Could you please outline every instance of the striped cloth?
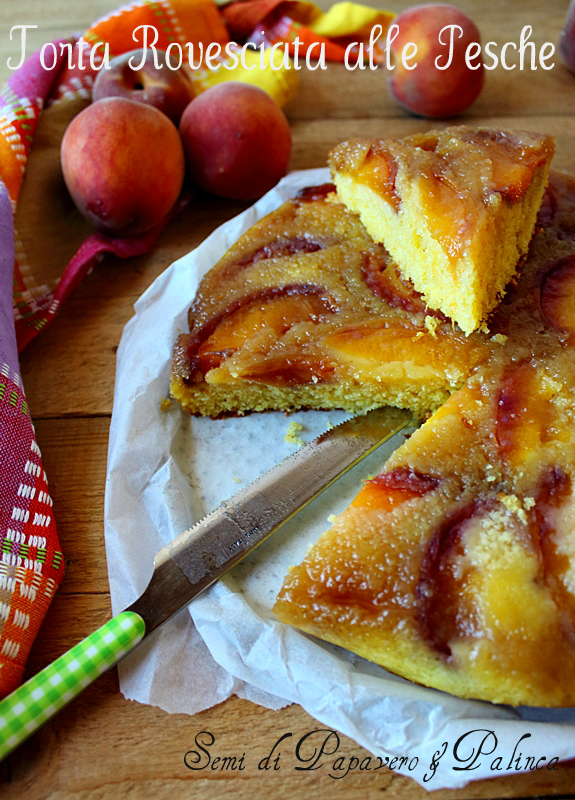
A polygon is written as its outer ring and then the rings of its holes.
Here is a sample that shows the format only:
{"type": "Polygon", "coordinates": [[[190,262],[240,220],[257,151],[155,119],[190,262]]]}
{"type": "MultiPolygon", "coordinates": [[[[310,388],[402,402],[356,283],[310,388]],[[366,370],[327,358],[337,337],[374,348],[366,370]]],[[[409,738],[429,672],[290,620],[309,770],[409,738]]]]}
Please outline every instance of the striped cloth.
{"type": "Polygon", "coordinates": [[[48,486],[18,370],[17,348],[12,311],[12,272],[14,261],[14,241],[11,199],[5,186],[0,183],[0,553],[0,694],[5,695],[17,687],[20,682],[29,650],[63,573],[63,562],[55,526],[48,486]]]}

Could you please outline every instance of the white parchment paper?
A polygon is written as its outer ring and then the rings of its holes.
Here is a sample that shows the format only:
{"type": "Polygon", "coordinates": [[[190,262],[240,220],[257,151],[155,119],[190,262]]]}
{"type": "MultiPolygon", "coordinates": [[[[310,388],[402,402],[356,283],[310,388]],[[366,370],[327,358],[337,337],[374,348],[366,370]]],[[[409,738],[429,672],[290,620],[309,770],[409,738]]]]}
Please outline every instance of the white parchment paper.
{"type": "MultiPolygon", "coordinates": [[[[339,730],[430,790],[459,787],[469,781],[524,769],[528,755],[544,770],[552,757],[575,757],[575,710],[515,709],[459,699],[408,682],[338,648],[322,643],[277,622],[270,610],[289,565],[300,561],[309,545],[328,527],[328,515],[342,511],[357,492],[361,479],[380,470],[392,446],[382,447],[311,504],[233,571],[157,632],[121,665],[121,690],[127,698],[159,706],[170,712],[196,713],[235,694],[274,709],[296,701],[326,727],[339,730]],[[435,770],[429,768],[435,752],[442,753],[435,770]],[[394,757],[408,757],[409,763],[391,762],[394,757]]],[[[186,416],[176,405],[163,412],[159,406],[167,394],[172,347],[178,333],[186,330],[186,313],[201,278],[247,228],[302,187],[328,181],[327,169],[291,174],[249,210],[217,229],[202,245],[167,269],[135,304],[135,315],[124,330],[117,356],[116,389],[110,436],[105,509],[105,535],[113,610],[116,614],[142,594],[152,573],[154,555],[162,546],[295,449],[284,438],[291,419],[304,425],[301,437],[308,440],[346,417],[342,412],[269,413],[216,421],[186,416]]],[[[336,753],[324,758],[326,770],[338,758],[336,753]]]]}

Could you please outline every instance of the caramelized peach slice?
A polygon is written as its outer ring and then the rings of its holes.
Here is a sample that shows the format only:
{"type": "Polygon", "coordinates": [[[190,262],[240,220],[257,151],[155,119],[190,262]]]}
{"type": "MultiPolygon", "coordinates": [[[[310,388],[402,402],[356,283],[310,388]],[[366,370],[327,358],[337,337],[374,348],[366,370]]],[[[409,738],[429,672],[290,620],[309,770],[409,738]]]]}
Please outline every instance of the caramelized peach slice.
{"type": "Polygon", "coordinates": [[[373,510],[389,511],[409,500],[423,496],[438,486],[440,479],[433,476],[420,474],[407,467],[399,467],[389,472],[381,474],[366,482],[351,504],[351,507],[373,510]]]}
{"type": "MultiPolygon", "coordinates": [[[[565,619],[558,625],[560,617],[565,608],[555,585],[556,575],[551,553],[545,553],[546,545],[535,535],[529,538],[530,529],[536,528],[534,511],[529,511],[523,520],[508,512],[497,497],[480,495],[439,525],[429,543],[422,561],[417,591],[418,609],[417,617],[422,635],[437,652],[448,658],[457,652],[454,648],[460,640],[475,639],[482,644],[499,641],[504,645],[497,655],[500,668],[516,667],[528,674],[536,674],[546,654],[545,643],[556,641],[558,636],[573,636],[565,619]]],[[[566,485],[559,474],[551,475],[549,501],[553,506],[563,496],[566,485]]]]}
{"type": "Polygon", "coordinates": [[[445,319],[440,312],[428,311],[422,297],[413,287],[411,283],[402,279],[396,266],[390,262],[388,254],[384,250],[380,259],[372,253],[365,253],[362,269],[362,275],[366,284],[374,294],[385,300],[390,305],[414,313],[426,313],[445,319]]]}
{"type": "Polygon", "coordinates": [[[463,537],[466,523],[486,506],[482,500],[476,500],[455,513],[440,525],[430,541],[422,562],[416,593],[418,604],[418,621],[425,639],[440,653],[446,656],[451,655],[450,643],[461,634],[469,633],[472,626],[469,608],[463,616],[465,578],[459,565],[463,552],[463,537]]]}
{"type": "Polygon", "coordinates": [[[290,386],[325,383],[330,381],[334,375],[334,364],[327,358],[316,357],[298,352],[287,352],[276,356],[262,358],[258,363],[253,363],[238,370],[238,374],[242,379],[257,382],[263,382],[267,385],[282,386],[290,386]]]}
{"type": "Polygon", "coordinates": [[[293,237],[288,239],[280,239],[267,243],[236,262],[238,267],[244,267],[272,258],[276,258],[292,256],[301,253],[314,253],[324,248],[325,244],[316,240],[303,237],[293,237]]]}
{"type": "Polygon", "coordinates": [[[500,392],[497,400],[496,419],[496,436],[502,455],[511,466],[523,464],[537,457],[539,444],[549,441],[555,414],[549,391],[544,391],[541,386],[536,368],[529,361],[517,365],[513,364],[507,367],[504,373],[500,392]]]}
{"type": "Polygon", "coordinates": [[[507,159],[492,157],[492,178],[494,186],[494,190],[500,194],[506,200],[513,202],[522,198],[530,184],[532,180],[536,164],[517,163],[507,159]]]}
{"type": "Polygon", "coordinates": [[[188,337],[187,354],[192,367],[192,375],[199,372],[202,376],[211,369],[220,366],[224,358],[232,354],[242,347],[248,339],[264,329],[269,329],[277,339],[296,323],[306,321],[316,323],[323,317],[334,312],[335,308],[322,287],[301,284],[262,290],[234,301],[188,337]]]}
{"type": "Polygon", "coordinates": [[[404,552],[394,536],[402,537],[402,531],[396,531],[385,523],[372,526],[366,523],[364,512],[366,508],[388,511],[413,498],[421,498],[440,484],[441,478],[418,473],[405,465],[394,469],[365,484],[352,506],[338,518],[333,527],[317,544],[306,563],[295,568],[291,574],[289,589],[282,589],[283,600],[288,596],[296,603],[310,591],[313,608],[338,608],[340,613],[358,618],[371,617],[375,624],[388,626],[405,618],[407,612],[398,599],[398,590],[403,599],[410,596],[414,573],[411,568],[414,561],[418,561],[418,548],[404,552]],[[378,616],[385,609],[383,617],[378,616]]]}
{"type": "MultiPolygon", "coordinates": [[[[569,622],[571,634],[575,633],[575,599],[572,589],[570,575],[571,561],[566,551],[561,549],[561,527],[565,528],[565,522],[561,520],[561,509],[572,493],[572,482],[570,476],[560,469],[556,467],[549,469],[543,478],[536,499],[531,527],[534,546],[540,549],[544,577],[557,605],[569,622]]],[[[567,538],[571,539],[571,522],[569,518],[567,538]]]]}
{"type": "MultiPolygon", "coordinates": [[[[286,236],[273,239],[263,244],[259,244],[239,258],[227,257],[225,263],[221,265],[219,272],[219,279],[223,282],[231,279],[247,268],[262,261],[273,258],[282,258],[300,254],[313,253],[331,246],[339,240],[332,234],[324,236],[286,236]]],[[[190,310],[190,314],[193,319],[195,305],[199,303],[201,308],[203,298],[200,292],[190,310]]],[[[294,209],[285,210],[285,216],[289,215],[289,211],[294,209]]],[[[190,325],[194,324],[190,320],[190,325]]]]}
{"type": "Polygon", "coordinates": [[[547,538],[554,532],[554,524],[550,517],[550,512],[555,509],[559,508],[567,497],[571,494],[571,478],[561,468],[555,467],[549,469],[543,478],[537,496],[535,509],[538,520],[540,537],[547,538]]]}
{"type": "Polygon", "coordinates": [[[395,183],[397,172],[397,165],[392,155],[384,147],[370,148],[363,165],[353,174],[356,181],[367,186],[384,199],[398,212],[400,205],[400,198],[396,191],[395,183]]]}
{"type": "Polygon", "coordinates": [[[317,295],[309,295],[289,295],[285,297],[277,297],[267,301],[254,301],[223,320],[213,333],[198,350],[199,354],[223,350],[237,350],[245,344],[246,340],[264,328],[270,328],[278,338],[297,322],[308,321],[317,322],[321,316],[327,314],[324,299],[317,295]]]}
{"type": "Polygon", "coordinates": [[[422,176],[420,182],[423,204],[423,210],[431,236],[438,241],[448,256],[452,259],[456,259],[466,243],[466,237],[471,227],[473,215],[460,195],[443,178],[441,174],[437,173],[432,176],[422,176]]]}
{"type": "Polygon", "coordinates": [[[335,192],[337,187],[332,183],[326,183],[321,185],[306,187],[298,191],[295,198],[296,202],[305,202],[324,201],[328,195],[335,192]]]}
{"type": "Polygon", "coordinates": [[[492,179],[493,189],[510,202],[516,201],[522,197],[532,181],[535,170],[545,159],[545,155],[528,147],[521,147],[521,138],[515,138],[504,132],[482,130],[469,137],[468,141],[482,148],[491,161],[492,167],[492,179]],[[517,153],[518,146],[522,149],[519,159],[517,153]]]}
{"type": "Polygon", "coordinates": [[[559,331],[571,332],[575,331],[575,256],[569,256],[559,260],[552,265],[544,278],[541,289],[541,309],[548,322],[559,331]]]}
{"type": "Polygon", "coordinates": [[[323,341],[324,346],[343,362],[350,363],[359,369],[378,371],[386,365],[395,362],[402,363],[408,371],[412,366],[430,369],[463,368],[481,356],[474,346],[462,336],[447,335],[438,330],[434,337],[426,330],[419,329],[414,326],[393,323],[386,326],[376,326],[367,324],[359,325],[328,335],[323,341]]]}

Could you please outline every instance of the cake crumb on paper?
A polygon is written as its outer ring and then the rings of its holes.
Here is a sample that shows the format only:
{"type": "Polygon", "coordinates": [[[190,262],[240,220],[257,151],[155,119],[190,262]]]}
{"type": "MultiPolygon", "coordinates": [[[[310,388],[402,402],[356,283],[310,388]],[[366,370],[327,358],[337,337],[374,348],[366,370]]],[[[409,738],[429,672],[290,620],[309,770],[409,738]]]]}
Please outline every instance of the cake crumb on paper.
{"type": "Polygon", "coordinates": [[[293,421],[289,423],[288,428],[286,434],[284,438],[286,442],[290,443],[300,447],[305,445],[305,441],[296,434],[304,430],[304,426],[297,422],[293,421]]]}
{"type": "Polygon", "coordinates": [[[173,406],[174,402],[171,398],[162,396],[161,399],[160,405],[160,409],[163,413],[167,411],[173,406]]]}

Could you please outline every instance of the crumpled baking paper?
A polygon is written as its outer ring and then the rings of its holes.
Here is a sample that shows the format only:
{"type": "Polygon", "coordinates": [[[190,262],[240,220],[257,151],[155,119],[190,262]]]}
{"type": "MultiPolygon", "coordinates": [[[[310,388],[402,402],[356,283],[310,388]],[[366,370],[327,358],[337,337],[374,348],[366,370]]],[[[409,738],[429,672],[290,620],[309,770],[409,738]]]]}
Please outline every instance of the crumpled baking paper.
{"type": "MultiPolygon", "coordinates": [[[[516,709],[460,699],[410,683],[362,659],[276,622],[270,610],[288,567],[302,559],[308,546],[328,527],[328,515],[342,511],[357,492],[361,479],[378,472],[393,447],[401,441],[385,445],[336,483],[231,572],[158,631],[120,665],[121,690],[127,698],[159,706],[170,712],[197,713],[235,694],[275,710],[295,701],[328,728],[337,729],[428,789],[457,788],[472,780],[524,770],[529,756],[544,770],[553,757],[575,757],[575,710],[516,709]]],[[[343,412],[299,412],[290,416],[275,412],[221,420],[188,417],[177,405],[161,411],[162,400],[167,396],[172,346],[179,332],[186,330],[186,313],[201,278],[250,225],[303,187],[329,181],[327,170],[310,170],[290,175],[254,206],[216,230],[201,246],[169,267],[135,304],[135,315],[124,331],[118,352],[114,407],[111,425],[105,507],[105,536],[113,611],[117,613],[143,593],[152,573],[155,552],[222,502],[295,449],[284,439],[290,420],[304,425],[300,436],[307,440],[346,418],[343,412]]]]}

